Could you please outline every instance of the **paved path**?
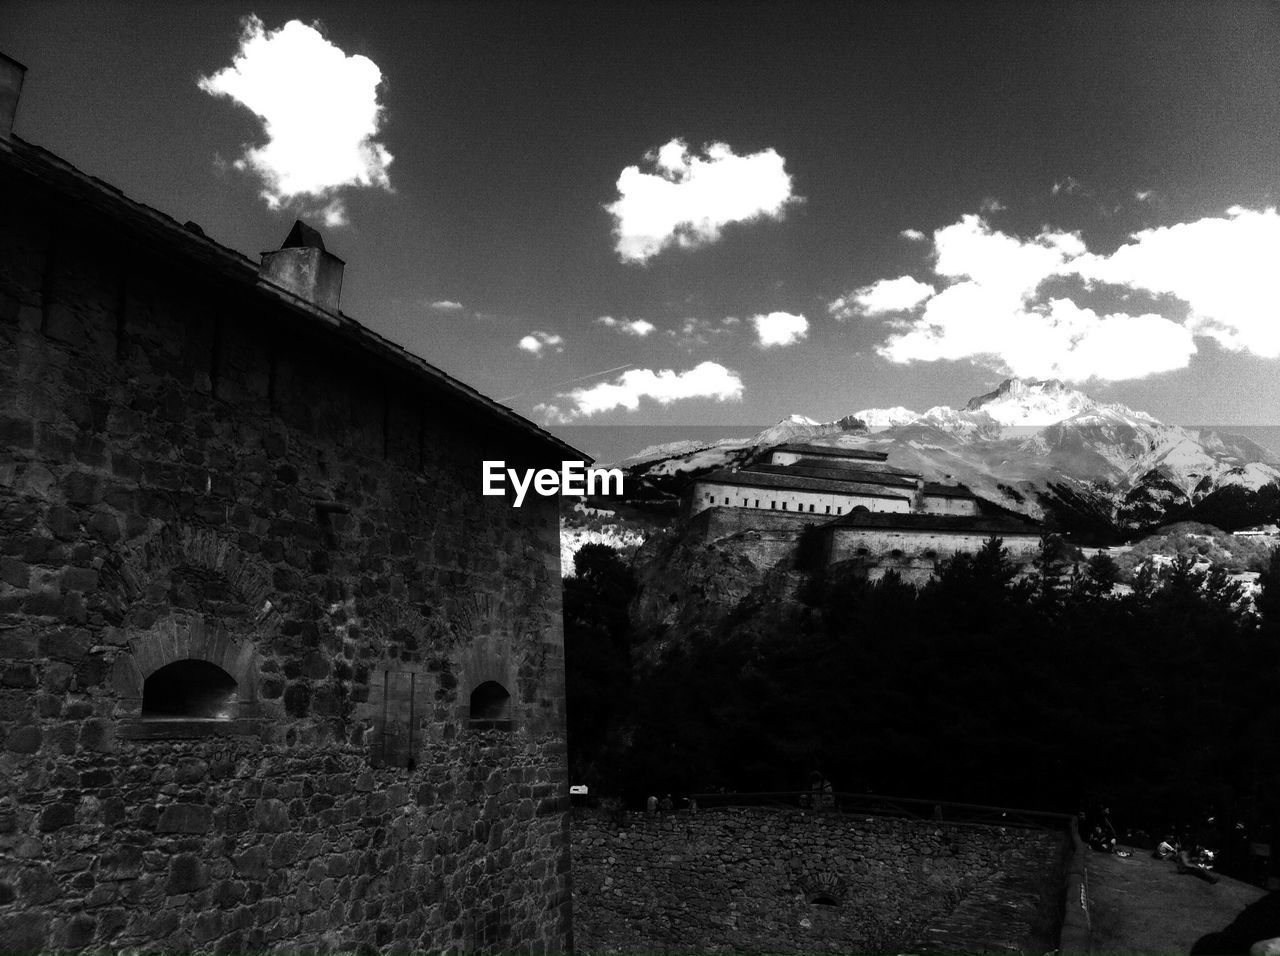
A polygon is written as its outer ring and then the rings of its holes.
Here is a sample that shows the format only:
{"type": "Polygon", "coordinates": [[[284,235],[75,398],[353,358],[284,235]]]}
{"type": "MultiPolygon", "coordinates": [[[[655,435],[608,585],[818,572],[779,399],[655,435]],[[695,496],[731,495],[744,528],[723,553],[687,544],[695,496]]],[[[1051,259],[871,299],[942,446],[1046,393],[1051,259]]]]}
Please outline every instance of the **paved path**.
{"type": "Polygon", "coordinates": [[[1036,872],[998,872],[972,891],[947,918],[925,930],[921,939],[908,950],[918,956],[946,954],[1040,953],[1053,947],[1035,931],[1042,929],[1037,922],[1042,913],[1040,874],[1036,872]]]}
{"type": "Polygon", "coordinates": [[[1247,952],[1247,943],[1244,949],[1224,948],[1213,941],[1197,943],[1210,934],[1221,932],[1238,919],[1243,911],[1269,894],[1257,887],[1224,877],[1213,885],[1191,875],[1180,875],[1172,862],[1154,860],[1148,851],[1136,850],[1127,858],[1085,850],[1093,952],[1117,956],[1121,954],[1187,954],[1192,952],[1221,953],[1247,952]]]}

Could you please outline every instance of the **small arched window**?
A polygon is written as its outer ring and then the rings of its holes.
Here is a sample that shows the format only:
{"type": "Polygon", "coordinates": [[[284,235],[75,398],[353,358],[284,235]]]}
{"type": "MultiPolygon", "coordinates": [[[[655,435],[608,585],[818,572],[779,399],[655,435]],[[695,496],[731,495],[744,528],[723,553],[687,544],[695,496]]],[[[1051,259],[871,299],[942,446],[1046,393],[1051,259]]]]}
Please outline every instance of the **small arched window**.
{"type": "Polygon", "coordinates": [[[825,893],[818,893],[811,896],[810,903],[814,905],[833,907],[840,905],[838,901],[833,895],[825,893]]]}
{"type": "Polygon", "coordinates": [[[234,678],[220,667],[204,660],[194,659],[182,659],[161,667],[145,679],[143,690],[142,718],[157,720],[230,720],[234,717],[237,703],[237,684],[234,678]]]}
{"type": "Polygon", "coordinates": [[[510,695],[504,686],[495,681],[485,681],[475,688],[470,696],[469,722],[472,729],[485,730],[501,730],[506,731],[511,729],[511,702],[510,695]]]}

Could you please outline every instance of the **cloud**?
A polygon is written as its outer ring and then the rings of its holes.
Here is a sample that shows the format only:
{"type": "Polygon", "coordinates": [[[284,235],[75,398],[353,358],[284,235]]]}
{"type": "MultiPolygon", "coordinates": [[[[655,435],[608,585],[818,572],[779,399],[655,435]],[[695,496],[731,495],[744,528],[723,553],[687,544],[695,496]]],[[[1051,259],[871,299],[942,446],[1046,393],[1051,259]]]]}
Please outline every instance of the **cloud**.
{"type": "Polygon", "coordinates": [[[1009,207],[996,197],[989,196],[982,199],[979,208],[980,212],[984,214],[991,214],[1004,211],[1009,207]]]}
{"type": "Polygon", "coordinates": [[[654,324],[644,319],[631,320],[625,319],[616,319],[610,316],[601,316],[595,321],[599,324],[622,333],[638,337],[646,337],[655,330],[654,324]]]}
{"type": "Polygon", "coordinates": [[[1280,279],[1276,265],[1280,258],[1280,216],[1274,207],[1256,211],[1234,206],[1221,216],[1139,231],[1113,253],[1103,256],[1090,254],[1077,259],[1073,265],[1083,278],[1179,299],[1190,307],[1185,323],[1196,335],[1210,337],[1227,349],[1250,352],[1264,358],[1280,358],[1280,279]]]}
{"type": "Polygon", "coordinates": [[[568,408],[560,404],[542,404],[534,408],[550,420],[566,422],[603,413],[619,408],[635,412],[642,399],[649,399],[663,405],[688,399],[707,398],[722,401],[740,400],[744,391],[739,374],[715,362],[706,361],[686,371],[638,369],[628,370],[612,381],[561,393],[558,397],[569,402],[568,408]]]}
{"type": "Polygon", "coordinates": [[[969,283],[946,290],[929,303],[925,318],[887,340],[877,351],[893,362],[969,360],[1018,377],[1057,378],[1070,381],[1135,379],[1184,367],[1196,350],[1191,332],[1178,323],[1157,315],[1098,314],[1067,299],[1055,299],[1032,308],[993,313],[986,311],[980,293],[969,283]]]}
{"type": "MultiPolygon", "coordinates": [[[[931,246],[933,269],[943,288],[924,300],[918,316],[891,321],[891,332],[876,351],[894,363],[947,360],[968,360],[1007,374],[1028,377],[1054,377],[1072,381],[1132,379],[1184,367],[1196,351],[1192,328],[1160,314],[1099,313],[1064,297],[1047,297],[1043,288],[1048,279],[1076,276],[1102,278],[1103,265],[1115,258],[1092,256],[1078,234],[1044,229],[1029,239],[994,230],[980,216],[968,215],[934,233],[931,246]]],[[[872,295],[901,280],[883,280],[857,291],[872,295]]]]}
{"type": "Polygon", "coordinates": [[[540,356],[545,348],[550,348],[559,353],[563,353],[563,338],[557,334],[540,331],[534,331],[519,340],[518,344],[519,348],[536,356],[540,356]]]}
{"type": "Polygon", "coordinates": [[[920,230],[912,228],[901,230],[900,236],[910,241],[917,242],[926,241],[928,237],[920,230]]]}
{"type": "Polygon", "coordinates": [[[910,276],[901,276],[894,279],[883,279],[849,292],[828,304],[828,312],[838,319],[845,319],[855,316],[873,316],[912,311],[935,293],[934,286],[917,280],[910,276]]]}
{"type": "Polygon", "coordinates": [[[766,315],[760,314],[753,316],[751,320],[757,333],[759,346],[763,348],[788,346],[806,338],[808,333],[809,323],[803,315],[797,315],[776,311],[766,315]]]}
{"type": "Polygon", "coordinates": [[[667,330],[667,334],[676,339],[679,346],[690,350],[710,344],[712,340],[728,333],[741,324],[741,320],[732,316],[728,316],[717,322],[697,317],[688,317],[683,320],[679,329],[667,330]]]}
{"type": "Polygon", "coordinates": [[[332,194],[341,188],[364,187],[391,189],[388,170],[393,157],[376,138],[381,128],[382,110],[376,94],[383,75],[373,61],[361,55],[348,56],[313,27],[293,19],[277,30],[267,30],[257,15],[244,18],[240,46],[230,66],[197,81],[200,89],[214,96],[227,97],[252,111],[262,122],[266,145],[247,145],[234,167],[258,175],[262,184],[261,195],[272,209],[294,202],[313,205],[308,213],[319,216],[331,227],[347,223],[345,205],[332,194]]]}
{"type": "Polygon", "coordinates": [[[725,224],[767,217],[778,219],[793,200],[791,176],[785,172],[785,161],[773,148],[739,156],[725,143],[711,143],[698,156],[681,139],[675,139],[645,155],[648,172],[638,165],[625,168],[617,179],[618,199],[606,207],[614,219],[615,249],[623,263],[644,263],[668,247],[694,248],[717,241],[725,224]]]}
{"type": "Polygon", "coordinates": [[[429,308],[434,311],[441,312],[458,312],[463,311],[465,307],[459,302],[448,300],[439,300],[430,303],[429,308]]]}
{"type": "Polygon", "coordinates": [[[1051,195],[1058,196],[1059,194],[1092,196],[1092,192],[1084,183],[1072,176],[1068,175],[1064,179],[1056,181],[1051,188],[1051,195]]]}

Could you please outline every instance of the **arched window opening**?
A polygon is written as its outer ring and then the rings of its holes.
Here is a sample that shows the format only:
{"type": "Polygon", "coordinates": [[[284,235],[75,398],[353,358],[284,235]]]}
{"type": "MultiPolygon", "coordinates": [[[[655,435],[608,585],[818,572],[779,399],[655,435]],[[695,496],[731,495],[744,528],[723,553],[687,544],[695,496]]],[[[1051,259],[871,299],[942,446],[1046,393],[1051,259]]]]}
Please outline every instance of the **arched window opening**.
{"type": "Polygon", "coordinates": [[[851,509],[851,513],[869,513],[870,509],[864,505],[856,505],[851,509]]]}
{"type": "Polygon", "coordinates": [[[511,730],[511,703],[510,694],[500,683],[493,681],[485,681],[475,688],[470,697],[469,723],[472,729],[485,730],[511,730]]]}
{"type": "Polygon", "coordinates": [[[810,900],[811,904],[816,905],[834,907],[839,905],[838,900],[832,895],[825,893],[817,893],[812,896],[810,900]]]}
{"type": "Polygon", "coordinates": [[[214,664],[198,659],[183,659],[163,666],[146,678],[143,689],[142,718],[158,720],[230,720],[234,717],[237,703],[237,683],[226,671],[214,664]]]}

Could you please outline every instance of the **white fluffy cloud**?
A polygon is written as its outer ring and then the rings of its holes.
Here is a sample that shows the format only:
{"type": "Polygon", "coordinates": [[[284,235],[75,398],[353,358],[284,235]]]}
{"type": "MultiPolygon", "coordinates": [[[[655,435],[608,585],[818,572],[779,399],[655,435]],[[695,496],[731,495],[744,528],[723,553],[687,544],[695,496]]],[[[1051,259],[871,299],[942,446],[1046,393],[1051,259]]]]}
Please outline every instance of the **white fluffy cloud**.
{"type": "Polygon", "coordinates": [[[459,302],[448,300],[439,300],[431,303],[429,307],[432,311],[451,313],[459,312],[464,310],[464,306],[459,302]]]}
{"type": "Polygon", "coordinates": [[[698,155],[678,138],[645,155],[647,171],[638,165],[625,168],[617,179],[618,199],[606,207],[614,218],[615,249],[623,262],[644,263],[667,247],[694,248],[717,240],[724,225],[763,217],[780,218],[793,198],[791,177],[785,171],[785,161],[773,148],[739,156],[725,143],[711,143],[698,155]]]}
{"type": "Polygon", "coordinates": [[[199,87],[210,95],[227,97],[251,110],[262,122],[267,144],[260,146],[247,145],[234,167],[254,173],[262,180],[261,194],[272,208],[297,200],[321,204],[311,211],[330,225],[341,225],[347,220],[343,203],[332,194],[342,187],[390,187],[388,169],[393,157],[377,139],[383,114],[376,94],[383,75],[373,61],[361,55],[348,56],[313,27],[293,19],[277,30],[267,30],[260,19],[252,14],[244,19],[239,49],[230,66],[198,80],[199,87]]]}
{"type": "Polygon", "coordinates": [[[679,372],[672,370],[631,369],[618,376],[615,380],[572,390],[559,396],[567,405],[543,404],[535,408],[550,419],[565,422],[606,412],[619,408],[635,412],[642,399],[649,399],[663,405],[688,399],[708,398],[720,401],[740,400],[743,393],[743,385],[737,373],[715,362],[706,361],[690,369],[679,372]]]}
{"type": "Polygon", "coordinates": [[[540,331],[534,331],[518,340],[518,348],[534,355],[541,355],[544,350],[549,348],[558,353],[563,352],[563,338],[557,334],[540,331]]]}
{"type": "MultiPolygon", "coordinates": [[[[934,270],[944,287],[916,304],[923,306],[916,317],[891,323],[891,333],[876,351],[893,362],[967,360],[981,363],[1004,373],[1030,377],[1054,377],[1075,381],[1132,379],[1185,367],[1196,350],[1193,336],[1200,328],[1157,314],[1098,313],[1067,298],[1047,298],[1041,288],[1048,279],[1075,275],[1154,291],[1176,293],[1137,268],[1140,261],[1152,267],[1170,249],[1147,233],[1138,234],[1132,243],[1110,256],[1093,256],[1078,235],[1045,229],[1029,240],[992,229],[981,217],[970,215],[933,233],[932,245],[934,270]],[[1125,252],[1142,246],[1144,239],[1156,242],[1144,253],[1125,252]]],[[[895,280],[883,280],[857,291],[877,292],[895,280]]]]}
{"type": "Polygon", "coordinates": [[[776,311],[768,314],[760,314],[753,316],[751,320],[758,336],[758,343],[761,348],[780,347],[793,344],[807,337],[809,324],[805,316],[776,311]]]}
{"type": "Polygon", "coordinates": [[[936,293],[932,285],[917,280],[910,276],[901,276],[894,279],[883,279],[849,292],[828,304],[828,312],[838,319],[845,319],[857,315],[874,316],[911,311],[936,293]]]}
{"type": "Polygon", "coordinates": [[[1196,350],[1190,330],[1155,313],[1136,316],[1119,313],[1102,315],[1062,298],[1031,308],[992,313],[986,310],[980,291],[971,284],[950,287],[932,301],[925,317],[900,334],[892,335],[877,351],[894,362],[950,360],[973,360],[1014,376],[1082,381],[1094,378],[1111,381],[1136,378],[1184,367],[1196,350]]]}
{"type": "Polygon", "coordinates": [[[1213,338],[1227,349],[1248,351],[1265,358],[1280,358],[1280,216],[1273,207],[1261,211],[1232,207],[1222,216],[1139,231],[1114,253],[1105,256],[1087,255],[1076,259],[1073,266],[1084,278],[1174,297],[1190,306],[1186,324],[1195,334],[1213,338]]]}
{"type": "Polygon", "coordinates": [[[631,320],[625,319],[617,319],[611,316],[601,316],[595,321],[599,324],[622,333],[638,337],[646,337],[655,330],[654,324],[644,319],[631,320]]]}

